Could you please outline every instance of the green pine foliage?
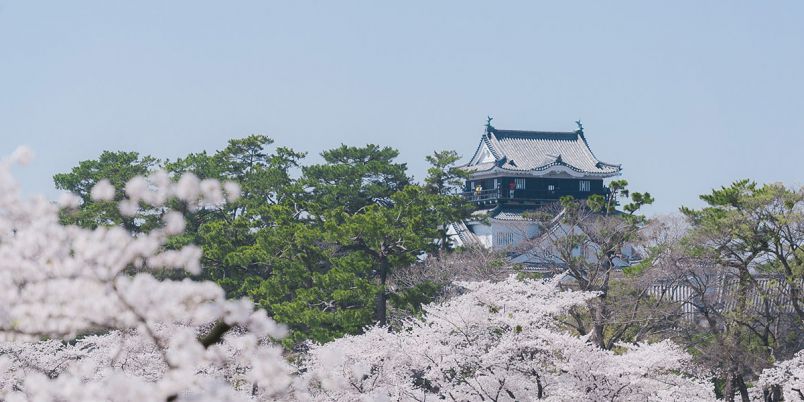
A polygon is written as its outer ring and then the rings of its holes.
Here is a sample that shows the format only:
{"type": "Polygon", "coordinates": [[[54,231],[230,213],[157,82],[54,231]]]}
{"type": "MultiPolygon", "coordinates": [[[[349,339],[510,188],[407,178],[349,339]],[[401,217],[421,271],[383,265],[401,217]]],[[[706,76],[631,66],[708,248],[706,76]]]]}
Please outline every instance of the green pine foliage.
{"type": "Polygon", "coordinates": [[[289,326],[291,334],[284,342],[290,349],[307,340],[325,342],[347,334],[360,333],[365,326],[378,322],[384,324],[388,300],[397,307],[416,312],[435,291],[425,286],[389,291],[385,283],[393,269],[414,262],[426,253],[447,248],[446,224],[468,216],[472,209],[457,193],[464,177],[455,164],[460,157],[452,151],[436,152],[427,159],[432,165],[423,184],[415,184],[408,175],[406,164],[397,162],[398,150],[371,144],[361,147],[343,146],[322,152],[323,163],[303,166],[304,153],[273,145],[273,140],[263,135],[253,135],[245,138],[230,140],[225,148],[214,153],[192,153],[175,160],[161,161],[132,152],[103,152],[97,160],[83,161],[69,172],[54,176],[58,188],[78,193],[84,202],[77,212],[63,217],[65,223],[89,227],[122,224],[134,232],[159,224],[159,211],[143,210],[138,220],[121,217],[113,202],[94,202],[89,196],[92,186],[103,178],[108,178],[121,196],[125,182],[136,176],[144,176],[161,167],[176,179],[189,172],[201,178],[237,182],[241,187],[241,198],[220,207],[192,210],[180,204],[170,206],[184,213],[187,223],[185,232],[170,239],[167,247],[178,247],[192,242],[203,247],[203,273],[195,280],[210,280],[219,284],[232,296],[247,296],[277,320],[289,326]]]}
{"type": "Polygon", "coordinates": [[[101,226],[108,226],[121,225],[132,233],[138,233],[150,230],[157,222],[156,217],[152,215],[142,214],[132,217],[125,217],[118,211],[117,204],[124,196],[124,184],[134,177],[146,175],[159,165],[159,160],[147,155],[141,155],[136,152],[117,152],[105,151],[95,160],[82,161],[68,172],[54,175],[54,184],[57,189],[71,192],[79,196],[83,203],[81,210],[62,213],[61,218],[63,224],[72,224],[88,228],[95,228],[101,226]],[[108,180],[116,189],[115,198],[110,201],[93,201],[90,196],[91,189],[102,179],[108,180]]]}

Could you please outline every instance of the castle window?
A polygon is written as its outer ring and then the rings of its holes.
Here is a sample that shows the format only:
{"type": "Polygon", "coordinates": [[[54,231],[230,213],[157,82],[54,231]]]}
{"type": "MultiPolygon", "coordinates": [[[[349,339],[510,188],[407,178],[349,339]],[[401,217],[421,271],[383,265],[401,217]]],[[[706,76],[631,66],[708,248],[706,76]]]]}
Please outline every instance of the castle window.
{"type": "Polygon", "coordinates": [[[553,184],[547,186],[548,191],[552,192],[555,191],[555,185],[551,185],[553,184]]]}
{"type": "Polygon", "coordinates": [[[495,244],[498,246],[508,246],[513,244],[514,240],[514,234],[510,232],[497,232],[495,238],[495,244]]]}
{"type": "Polygon", "coordinates": [[[524,178],[517,178],[515,179],[516,185],[516,189],[525,189],[526,187],[526,182],[524,178]]]}
{"type": "Polygon", "coordinates": [[[579,181],[579,190],[582,192],[587,192],[591,191],[591,182],[588,180],[583,180],[579,181]]]}

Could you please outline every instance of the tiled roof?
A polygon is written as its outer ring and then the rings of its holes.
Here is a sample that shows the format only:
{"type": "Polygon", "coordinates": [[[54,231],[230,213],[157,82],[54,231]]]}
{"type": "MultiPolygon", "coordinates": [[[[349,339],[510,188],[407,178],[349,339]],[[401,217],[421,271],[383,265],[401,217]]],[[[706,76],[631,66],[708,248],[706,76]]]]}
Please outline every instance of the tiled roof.
{"type": "Polygon", "coordinates": [[[522,215],[526,212],[530,212],[534,211],[534,207],[509,206],[504,204],[502,204],[490,209],[481,209],[472,213],[472,217],[468,220],[474,222],[479,222],[487,218],[503,221],[533,221],[533,219],[527,218],[522,215]]]}
{"type": "Polygon", "coordinates": [[[461,241],[465,245],[475,245],[480,244],[480,242],[475,234],[469,229],[464,221],[458,221],[460,222],[452,223],[453,227],[461,241]]]}
{"type": "Polygon", "coordinates": [[[497,166],[504,170],[517,171],[533,171],[546,170],[554,166],[563,166],[578,172],[606,176],[615,176],[622,170],[620,166],[598,160],[589,147],[583,132],[579,131],[571,132],[553,132],[501,130],[489,126],[487,133],[483,135],[479,149],[485,144],[496,162],[487,162],[471,164],[465,167],[471,171],[485,171],[497,166]]]}
{"type": "Polygon", "coordinates": [[[497,164],[493,162],[488,162],[484,163],[480,163],[473,165],[469,165],[462,168],[469,172],[476,171],[484,171],[489,170],[495,167],[497,164]]]}
{"type": "Polygon", "coordinates": [[[492,219],[510,221],[531,221],[532,219],[525,218],[523,214],[528,211],[532,211],[534,207],[526,208],[521,208],[505,206],[498,206],[489,212],[489,215],[492,219]]]}

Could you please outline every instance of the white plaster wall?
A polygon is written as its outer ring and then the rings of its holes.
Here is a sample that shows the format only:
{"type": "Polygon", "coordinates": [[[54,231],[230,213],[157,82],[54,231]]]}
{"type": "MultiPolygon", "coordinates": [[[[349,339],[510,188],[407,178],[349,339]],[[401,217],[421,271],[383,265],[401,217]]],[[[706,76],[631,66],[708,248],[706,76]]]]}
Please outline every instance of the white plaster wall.
{"type": "Polygon", "coordinates": [[[490,225],[480,224],[474,224],[470,226],[471,231],[475,234],[485,248],[491,248],[493,243],[492,232],[492,228],[490,225]]]}
{"type": "Polygon", "coordinates": [[[515,246],[527,239],[537,236],[540,232],[539,226],[533,222],[511,221],[503,221],[491,219],[490,225],[480,224],[471,225],[471,230],[481,241],[484,247],[489,248],[500,249],[515,246]],[[499,236],[501,235],[510,234],[513,239],[513,243],[506,245],[502,245],[498,244],[499,236]]]}

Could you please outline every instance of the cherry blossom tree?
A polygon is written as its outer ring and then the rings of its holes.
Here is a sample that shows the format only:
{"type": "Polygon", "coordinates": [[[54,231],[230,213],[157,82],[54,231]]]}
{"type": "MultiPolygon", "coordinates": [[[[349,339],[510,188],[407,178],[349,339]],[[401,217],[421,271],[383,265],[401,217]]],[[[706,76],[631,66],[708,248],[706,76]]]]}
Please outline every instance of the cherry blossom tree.
{"type": "Polygon", "coordinates": [[[485,282],[462,283],[465,293],[444,303],[426,306],[423,320],[410,319],[402,330],[393,333],[382,327],[375,327],[358,336],[350,336],[322,345],[312,345],[304,365],[303,381],[307,385],[308,399],[342,401],[365,400],[429,400],[433,399],[510,401],[515,400],[714,400],[711,386],[697,376],[686,353],[669,341],[652,344],[621,345],[612,352],[598,348],[586,337],[576,337],[560,331],[555,317],[566,313],[573,306],[582,305],[597,294],[590,292],[560,291],[557,279],[549,282],[512,278],[497,283],[485,282]]]}
{"type": "Polygon", "coordinates": [[[763,371],[758,380],[757,385],[754,389],[756,399],[761,399],[773,401],[783,400],[779,396],[783,396],[784,400],[791,401],[804,400],[804,350],[797,353],[793,358],[777,363],[773,366],[763,371]]]}
{"type": "MultiPolygon", "coordinates": [[[[212,401],[280,398],[290,386],[292,367],[281,357],[281,349],[270,341],[284,336],[285,330],[246,300],[227,300],[222,289],[212,282],[158,279],[153,273],[167,269],[183,270],[191,274],[199,274],[201,250],[194,245],[172,250],[164,247],[169,236],[184,230],[183,216],[164,207],[169,200],[178,199],[191,209],[235,199],[239,192],[237,184],[203,180],[186,173],[175,183],[164,171],[134,178],[124,187],[126,197],[116,205],[123,216],[134,216],[145,210],[158,215],[163,226],[134,236],[119,226],[102,227],[92,230],[59,224],[59,213],[80,206],[79,197],[64,193],[55,204],[42,197],[22,198],[18,185],[10,173],[11,164],[29,162],[32,152],[21,147],[10,157],[0,161],[0,339],[0,397],[5,400],[208,400],[212,401]]],[[[90,192],[95,202],[112,202],[115,190],[108,181],[99,181],[90,192]]]]}

